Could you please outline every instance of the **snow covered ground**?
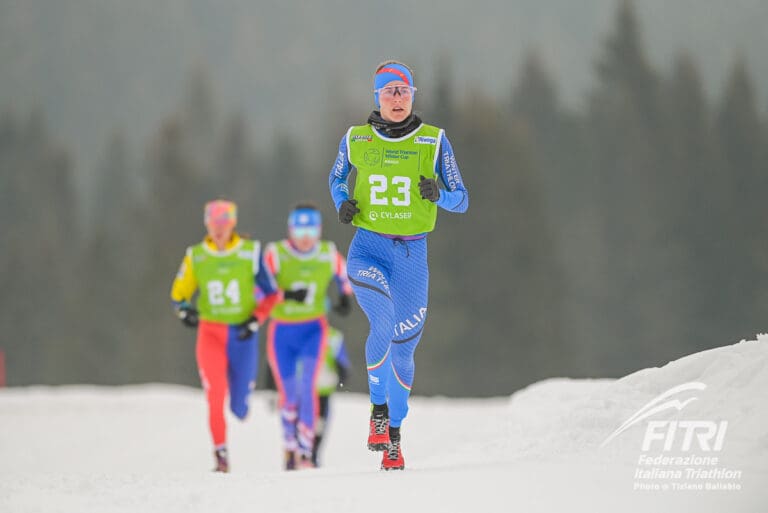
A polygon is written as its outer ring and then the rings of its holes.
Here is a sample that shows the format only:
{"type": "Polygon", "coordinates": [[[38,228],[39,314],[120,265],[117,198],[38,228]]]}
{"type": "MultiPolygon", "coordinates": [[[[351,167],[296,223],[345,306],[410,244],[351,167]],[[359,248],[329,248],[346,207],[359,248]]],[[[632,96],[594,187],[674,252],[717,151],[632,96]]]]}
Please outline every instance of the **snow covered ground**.
{"type": "Polygon", "coordinates": [[[268,395],[262,391],[253,398],[251,416],[243,423],[229,419],[232,474],[213,474],[204,401],[201,390],[165,385],[110,387],[77,386],[0,389],[0,513],[49,512],[107,513],[116,512],[200,513],[225,512],[491,512],[768,512],[768,336],[757,339],[688,356],[657,369],[645,369],[619,380],[581,380],[555,379],[537,383],[509,397],[478,400],[415,397],[402,432],[407,471],[386,473],[378,470],[380,455],[365,450],[368,403],[363,395],[340,393],[334,397],[335,412],[321,469],[288,473],[281,471],[278,418],[268,407],[268,395]],[[611,437],[614,432],[639,411],[637,422],[611,437]]]}

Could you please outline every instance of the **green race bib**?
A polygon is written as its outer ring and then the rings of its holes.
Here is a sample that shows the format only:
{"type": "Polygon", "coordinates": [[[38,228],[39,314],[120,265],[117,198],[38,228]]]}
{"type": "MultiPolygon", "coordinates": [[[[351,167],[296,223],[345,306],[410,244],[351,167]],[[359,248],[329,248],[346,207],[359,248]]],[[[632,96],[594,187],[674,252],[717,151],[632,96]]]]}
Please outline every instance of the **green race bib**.
{"type": "Polygon", "coordinates": [[[202,243],[190,248],[192,269],[199,286],[199,296],[197,300],[197,306],[202,320],[233,324],[244,322],[253,312],[256,306],[255,293],[255,276],[258,271],[260,247],[258,241],[242,240],[235,247],[228,251],[220,253],[212,251],[202,243]]]}
{"type": "Polygon", "coordinates": [[[307,289],[307,296],[304,302],[299,303],[288,299],[276,305],[272,311],[271,317],[278,320],[299,322],[320,317],[325,314],[326,306],[326,296],[329,284],[333,278],[336,252],[335,246],[329,241],[319,241],[315,251],[306,255],[299,253],[292,249],[287,241],[283,240],[274,244],[278,267],[276,278],[279,288],[283,290],[290,290],[307,289]]]}
{"type": "Polygon", "coordinates": [[[442,130],[430,125],[422,124],[416,131],[401,139],[386,139],[377,134],[370,125],[356,126],[349,129],[347,144],[350,162],[357,170],[353,196],[360,211],[353,219],[353,225],[375,232],[396,235],[413,235],[433,231],[437,215],[437,206],[432,202],[421,198],[418,185],[421,175],[433,178],[442,130]]]}

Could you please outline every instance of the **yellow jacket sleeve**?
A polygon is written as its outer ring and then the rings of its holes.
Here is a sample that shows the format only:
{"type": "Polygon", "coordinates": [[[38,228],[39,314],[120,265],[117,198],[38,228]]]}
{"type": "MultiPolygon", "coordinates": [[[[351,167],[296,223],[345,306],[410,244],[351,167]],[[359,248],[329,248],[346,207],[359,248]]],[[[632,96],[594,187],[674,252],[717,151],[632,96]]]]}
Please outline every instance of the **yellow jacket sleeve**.
{"type": "Polygon", "coordinates": [[[171,298],[174,303],[190,302],[198,286],[192,267],[191,248],[188,248],[185,256],[182,262],[172,285],[171,298]]]}

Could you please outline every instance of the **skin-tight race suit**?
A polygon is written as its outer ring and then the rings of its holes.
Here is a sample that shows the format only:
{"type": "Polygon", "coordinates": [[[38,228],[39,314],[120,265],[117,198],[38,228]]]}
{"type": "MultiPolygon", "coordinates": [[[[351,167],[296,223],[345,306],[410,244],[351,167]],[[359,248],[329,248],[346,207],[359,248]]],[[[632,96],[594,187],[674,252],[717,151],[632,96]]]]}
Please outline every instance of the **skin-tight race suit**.
{"type": "Polygon", "coordinates": [[[358,228],[351,243],[348,255],[348,273],[357,300],[369,320],[370,328],[365,350],[371,404],[388,404],[391,427],[398,428],[408,412],[408,399],[414,379],[414,351],[422,335],[427,315],[428,286],[427,235],[435,226],[438,207],[453,212],[465,212],[468,206],[468,195],[459,171],[452,148],[442,129],[422,123],[411,132],[399,138],[388,138],[369,124],[351,127],[340,143],[337,157],[329,177],[330,191],[337,210],[346,199],[355,199],[360,212],[355,215],[351,223],[358,228]],[[418,185],[422,176],[436,179],[441,187],[437,202],[422,199],[418,185]],[[356,169],[354,196],[350,197],[348,179],[351,169],[356,169]]]}
{"type": "Polygon", "coordinates": [[[267,334],[267,354],[278,392],[278,404],[282,420],[285,451],[298,451],[302,456],[311,457],[319,408],[317,381],[328,336],[328,323],[326,317],[326,298],[329,285],[335,279],[341,294],[351,294],[352,290],[347,279],[345,261],[332,242],[321,240],[307,253],[298,252],[287,239],[268,244],[265,254],[265,264],[275,278],[280,289],[288,291],[307,289],[307,296],[303,302],[285,301],[278,303],[271,312],[271,321],[267,334]],[[297,365],[302,371],[297,380],[297,365]]]}
{"type": "Polygon", "coordinates": [[[258,337],[256,332],[243,339],[239,339],[237,325],[255,315],[262,323],[278,298],[276,284],[263,263],[259,242],[242,238],[235,233],[222,252],[218,250],[209,236],[200,244],[188,248],[172,287],[171,297],[176,306],[191,302],[196,293],[200,320],[197,332],[196,357],[199,373],[209,406],[209,425],[214,445],[218,448],[226,446],[226,423],[224,413],[224,401],[229,393],[229,407],[236,417],[244,419],[248,412],[248,395],[255,385],[258,362],[258,337]]]}

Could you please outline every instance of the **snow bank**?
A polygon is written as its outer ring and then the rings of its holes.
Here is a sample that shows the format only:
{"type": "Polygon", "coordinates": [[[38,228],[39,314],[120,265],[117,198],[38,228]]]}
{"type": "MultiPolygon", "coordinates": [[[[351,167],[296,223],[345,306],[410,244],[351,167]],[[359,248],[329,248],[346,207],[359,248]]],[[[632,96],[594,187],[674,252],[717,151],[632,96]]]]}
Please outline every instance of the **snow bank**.
{"type": "Polygon", "coordinates": [[[619,380],[583,380],[553,379],[531,385],[509,397],[478,400],[415,397],[402,433],[407,470],[398,474],[378,471],[380,456],[365,450],[368,406],[367,397],[343,392],[334,397],[333,415],[322,469],[290,473],[282,472],[279,424],[266,392],[255,393],[246,423],[229,418],[229,441],[233,471],[230,475],[213,474],[203,394],[197,389],[164,385],[113,387],[36,387],[0,390],[0,512],[102,512],[208,513],[212,511],[351,512],[371,510],[466,512],[471,511],[663,512],[668,511],[725,512],[763,512],[768,501],[768,337],[694,354],[659,368],[642,370],[619,380]],[[721,450],[706,452],[694,443],[687,451],[678,447],[686,434],[678,428],[672,451],[663,451],[665,429],[648,452],[641,448],[651,421],[667,426],[696,422],[717,426],[726,421],[721,450]],[[638,463],[644,457],[712,457],[715,453],[719,460],[715,465],[692,464],[695,470],[738,469],[740,476],[669,477],[664,472],[685,472],[686,466],[638,463]],[[618,428],[650,402],[672,388],[694,382],[695,387],[673,396],[684,407],[660,411],[615,434],[618,428]],[[739,490],[698,491],[669,489],[677,483],[710,484],[737,483],[739,490]]]}
{"type": "Polygon", "coordinates": [[[706,388],[692,395],[696,398],[682,410],[670,409],[653,416],[654,420],[694,420],[715,422],[728,421],[727,432],[722,456],[745,463],[756,462],[764,469],[768,463],[768,335],[759,335],[756,341],[747,341],[690,355],[658,368],[644,369],[618,380],[583,381],[556,379],[536,383],[513,395],[509,403],[509,414],[518,432],[539,432],[541,436],[528,440],[528,445],[521,450],[536,457],[590,452],[597,457],[618,460],[639,452],[647,423],[639,422],[601,448],[601,444],[620,426],[644,405],[667,390],[686,383],[702,383],[706,388]]]}

